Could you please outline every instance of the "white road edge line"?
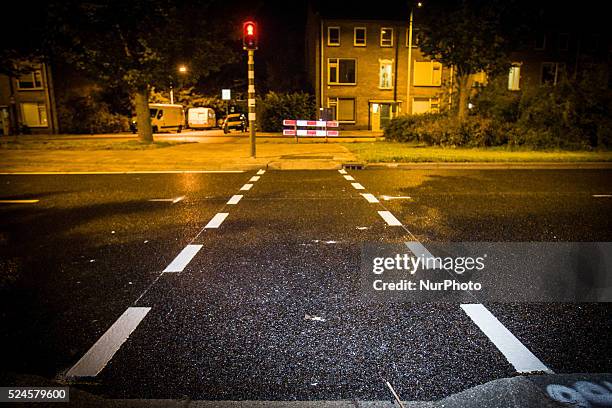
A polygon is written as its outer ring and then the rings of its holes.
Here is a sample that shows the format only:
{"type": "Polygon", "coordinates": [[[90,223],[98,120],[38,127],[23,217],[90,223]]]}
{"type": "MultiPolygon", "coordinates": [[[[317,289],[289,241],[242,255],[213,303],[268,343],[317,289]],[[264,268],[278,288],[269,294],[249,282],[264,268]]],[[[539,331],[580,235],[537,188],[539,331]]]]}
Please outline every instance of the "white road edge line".
{"type": "Polygon", "coordinates": [[[187,170],[169,170],[167,171],[99,171],[101,172],[93,171],[78,171],[56,172],[49,171],[45,172],[0,172],[0,175],[93,175],[136,174],[212,174],[216,173],[223,174],[245,173],[241,170],[200,170],[202,171],[194,170],[193,171],[187,170]]]}
{"type": "Polygon", "coordinates": [[[343,176],[346,180],[350,181],[354,181],[355,180],[353,176],[349,175],[345,175],[343,176]]]}
{"type": "Polygon", "coordinates": [[[389,211],[378,211],[379,215],[386,221],[389,226],[402,226],[401,222],[389,211]]]}
{"type": "Polygon", "coordinates": [[[259,180],[260,178],[260,176],[252,176],[250,180],[248,181],[251,182],[255,182],[259,180]]]}
{"type": "Polygon", "coordinates": [[[253,185],[254,184],[246,184],[242,186],[240,190],[243,191],[247,191],[251,189],[253,185]]]}
{"type": "Polygon", "coordinates": [[[373,194],[369,193],[361,193],[362,196],[370,203],[379,203],[379,201],[373,194]]]}
{"type": "Polygon", "coordinates": [[[365,188],[359,183],[351,183],[351,184],[355,189],[360,190],[364,190],[365,188]]]}
{"type": "Polygon", "coordinates": [[[217,213],[208,223],[205,227],[207,229],[218,228],[223,222],[229,214],[230,213],[217,213]]]}
{"type": "Polygon", "coordinates": [[[233,195],[229,200],[227,203],[229,205],[234,205],[238,204],[238,203],[243,197],[243,195],[233,195]]]}
{"type": "Polygon", "coordinates": [[[340,169],[337,171],[341,174],[347,174],[347,171],[344,169],[340,169]]]}
{"type": "Polygon", "coordinates": [[[166,273],[182,272],[188,264],[199,251],[202,247],[202,245],[198,245],[190,244],[185,247],[166,268],[163,272],[166,273]]]}
{"type": "Polygon", "coordinates": [[[82,377],[94,377],[98,375],[141,322],[151,309],[150,307],[129,307],[83,356],[66,374],[67,378],[82,377]]]}
{"type": "Polygon", "coordinates": [[[597,198],[612,198],[612,194],[596,194],[592,195],[592,197],[597,198]]]}
{"type": "Polygon", "coordinates": [[[266,171],[266,170],[261,169],[255,174],[259,175],[263,175],[266,171]]]}
{"type": "Polygon", "coordinates": [[[0,200],[0,204],[29,204],[38,203],[39,201],[38,199],[26,200],[12,200],[6,199],[8,200],[0,200]]]}
{"type": "Polygon", "coordinates": [[[524,373],[539,371],[554,373],[545,365],[526,347],[482,304],[461,304],[461,308],[491,341],[504,356],[517,372],[524,373]]]}

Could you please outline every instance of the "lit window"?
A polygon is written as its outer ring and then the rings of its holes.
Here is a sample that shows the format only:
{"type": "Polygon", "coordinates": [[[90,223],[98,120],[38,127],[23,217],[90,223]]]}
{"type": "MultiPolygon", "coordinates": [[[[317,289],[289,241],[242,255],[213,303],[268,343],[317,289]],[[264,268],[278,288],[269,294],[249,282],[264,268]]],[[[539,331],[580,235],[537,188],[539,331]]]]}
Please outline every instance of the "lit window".
{"type": "Polygon", "coordinates": [[[328,98],[328,105],[332,110],[335,120],[342,122],[355,122],[355,98],[328,98]]]}
{"type": "Polygon", "coordinates": [[[352,85],[356,84],[356,59],[345,59],[333,58],[328,60],[328,84],[347,84],[352,85]]]}
{"type": "Polygon", "coordinates": [[[379,84],[379,88],[384,89],[392,89],[393,85],[392,84],[392,67],[393,61],[387,60],[382,60],[380,61],[379,84]]]}
{"type": "Polygon", "coordinates": [[[520,65],[515,65],[511,67],[510,67],[509,71],[508,82],[508,90],[512,90],[515,91],[520,90],[520,65]]]}
{"type": "Polygon", "coordinates": [[[393,45],[393,28],[386,27],[382,27],[381,30],[380,41],[380,45],[383,47],[392,47],[393,45]]]}
{"type": "Polygon", "coordinates": [[[20,103],[23,123],[29,127],[48,127],[47,115],[46,107],[44,103],[32,102],[20,103]]]}
{"type": "Polygon", "coordinates": [[[366,28],[364,27],[355,27],[354,30],[354,46],[366,46],[366,28]]]}
{"type": "Polygon", "coordinates": [[[42,89],[43,87],[42,78],[42,74],[41,70],[36,70],[29,73],[20,76],[17,80],[17,88],[21,90],[34,89],[42,89]]]}
{"type": "Polygon", "coordinates": [[[414,80],[413,82],[415,86],[441,86],[441,76],[442,66],[439,62],[431,61],[415,61],[414,66],[414,80]]]}
{"type": "Polygon", "coordinates": [[[328,27],[328,43],[327,41],[328,46],[339,46],[340,44],[340,28],[338,27],[328,27]]]}

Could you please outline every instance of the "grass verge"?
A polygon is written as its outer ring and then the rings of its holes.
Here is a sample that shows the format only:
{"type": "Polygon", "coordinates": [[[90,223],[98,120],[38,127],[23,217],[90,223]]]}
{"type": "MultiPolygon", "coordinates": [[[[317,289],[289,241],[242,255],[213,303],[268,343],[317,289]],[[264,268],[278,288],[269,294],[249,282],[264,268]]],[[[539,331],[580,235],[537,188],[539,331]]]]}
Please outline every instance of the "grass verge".
{"type": "Polygon", "coordinates": [[[368,143],[343,143],[342,145],[358,156],[360,160],[372,163],[377,162],[407,163],[414,162],[554,162],[612,162],[612,151],[547,151],[516,149],[511,149],[503,147],[481,148],[445,148],[384,141],[368,143]]]}

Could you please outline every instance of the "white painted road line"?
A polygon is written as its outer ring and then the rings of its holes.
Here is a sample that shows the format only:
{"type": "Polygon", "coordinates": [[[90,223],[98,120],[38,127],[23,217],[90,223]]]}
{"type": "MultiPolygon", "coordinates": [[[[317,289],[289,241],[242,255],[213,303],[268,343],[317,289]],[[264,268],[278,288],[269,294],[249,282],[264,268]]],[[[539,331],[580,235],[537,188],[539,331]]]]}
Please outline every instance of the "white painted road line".
{"type": "Polygon", "coordinates": [[[184,269],[192,259],[199,251],[202,247],[202,245],[193,245],[191,244],[186,246],[166,268],[163,272],[165,273],[182,272],[184,269]]]}
{"type": "Polygon", "coordinates": [[[389,226],[402,226],[401,222],[389,211],[378,211],[379,215],[386,221],[389,226]]]}
{"type": "Polygon", "coordinates": [[[179,197],[164,199],[151,199],[147,201],[156,202],[172,202],[172,204],[174,204],[181,201],[186,197],[184,196],[179,196],[179,197]]]}
{"type": "Polygon", "coordinates": [[[238,204],[238,203],[243,197],[243,195],[233,195],[227,203],[229,205],[234,205],[238,204]]]}
{"type": "Polygon", "coordinates": [[[409,196],[390,196],[384,195],[380,197],[385,201],[401,199],[406,199],[410,200],[413,199],[409,196]]]}
{"type": "Polygon", "coordinates": [[[165,171],[109,171],[103,172],[93,171],[51,172],[1,172],[0,175],[93,175],[138,174],[213,174],[217,173],[222,174],[244,173],[244,171],[238,170],[203,170],[199,171],[181,170],[169,170],[165,171]]]}
{"type": "Polygon", "coordinates": [[[82,377],[94,377],[98,375],[144,318],[152,308],[148,307],[129,307],[70,370],[66,374],[67,378],[82,377]]]}
{"type": "Polygon", "coordinates": [[[243,191],[247,191],[251,189],[253,185],[254,184],[246,184],[242,186],[240,190],[243,191]]]}
{"type": "Polygon", "coordinates": [[[355,180],[353,176],[348,175],[344,175],[344,178],[349,181],[353,181],[355,180]]]}
{"type": "Polygon", "coordinates": [[[612,198],[612,194],[596,194],[592,195],[592,197],[597,198],[612,198]]]}
{"type": "Polygon", "coordinates": [[[354,188],[358,190],[364,190],[365,188],[359,183],[351,183],[354,188]]]}
{"type": "Polygon", "coordinates": [[[416,257],[433,258],[435,257],[419,242],[417,241],[410,241],[405,243],[406,245],[409,249],[416,257]]]}
{"type": "Polygon", "coordinates": [[[217,213],[209,222],[205,227],[207,229],[218,228],[223,222],[229,214],[230,213],[217,213]]]}
{"type": "Polygon", "coordinates": [[[6,200],[0,200],[0,204],[29,204],[38,203],[39,201],[38,199],[26,200],[12,200],[8,199],[6,200]]]}
{"type": "Polygon", "coordinates": [[[266,170],[261,169],[255,174],[259,175],[263,175],[266,171],[266,170]]]}
{"type": "Polygon", "coordinates": [[[546,366],[513,335],[486,307],[481,304],[462,304],[461,307],[464,311],[481,330],[491,341],[519,373],[526,373],[538,371],[542,371],[552,373],[552,371],[546,366]]]}
{"type": "Polygon", "coordinates": [[[362,196],[370,203],[379,203],[379,201],[373,194],[367,193],[361,193],[362,196]]]}
{"type": "Polygon", "coordinates": [[[347,171],[344,169],[340,169],[337,171],[341,174],[347,174],[347,171]]]}
{"type": "Polygon", "coordinates": [[[260,178],[260,176],[254,176],[248,181],[251,182],[255,182],[259,180],[260,178]]]}

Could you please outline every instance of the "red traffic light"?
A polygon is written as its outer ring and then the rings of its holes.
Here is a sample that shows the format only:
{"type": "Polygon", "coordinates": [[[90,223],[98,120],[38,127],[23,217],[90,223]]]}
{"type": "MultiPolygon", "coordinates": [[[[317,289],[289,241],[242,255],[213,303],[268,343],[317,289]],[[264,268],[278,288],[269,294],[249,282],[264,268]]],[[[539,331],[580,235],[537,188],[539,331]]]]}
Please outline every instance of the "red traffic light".
{"type": "Polygon", "coordinates": [[[243,48],[247,50],[257,50],[257,32],[256,23],[252,21],[248,21],[243,23],[243,48]]]}

